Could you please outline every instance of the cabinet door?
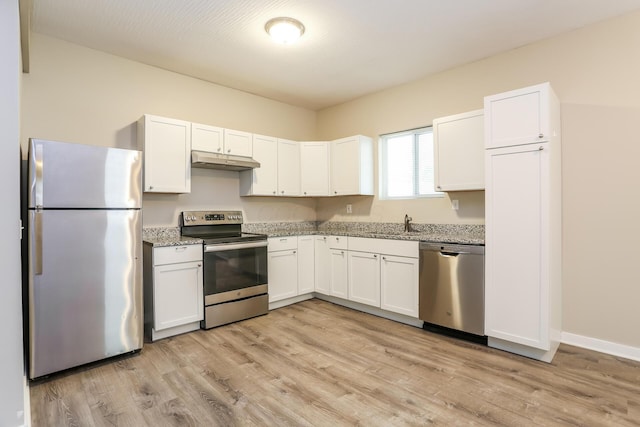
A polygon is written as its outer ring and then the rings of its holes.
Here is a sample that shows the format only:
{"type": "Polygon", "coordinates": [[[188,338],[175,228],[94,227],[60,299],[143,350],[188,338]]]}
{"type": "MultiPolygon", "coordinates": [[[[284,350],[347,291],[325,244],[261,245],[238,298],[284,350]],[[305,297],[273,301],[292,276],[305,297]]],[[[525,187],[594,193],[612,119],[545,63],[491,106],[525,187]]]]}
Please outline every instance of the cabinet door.
{"type": "Polygon", "coordinates": [[[301,196],[328,196],[330,191],[329,184],[329,172],[330,168],[329,161],[330,143],[326,142],[301,142],[300,147],[301,181],[301,196]]]}
{"type": "Polygon", "coordinates": [[[297,254],[297,250],[287,250],[287,251],[268,252],[268,282],[269,302],[273,302],[292,297],[297,296],[297,281],[298,277],[297,254]]]}
{"type": "Polygon", "coordinates": [[[484,103],[485,119],[485,148],[494,148],[543,142],[548,141],[550,136],[550,112],[549,108],[550,84],[543,84],[485,97],[484,103]]]}
{"type": "Polygon", "coordinates": [[[189,193],[191,182],[190,174],[191,164],[191,135],[190,137],[191,127],[189,122],[154,116],[146,115],[138,122],[139,138],[143,139],[144,151],[144,192],[176,193],[189,193]]]}
{"type": "Polygon", "coordinates": [[[299,142],[280,139],[278,139],[278,195],[283,196],[300,196],[300,147],[299,142]]]}
{"type": "Polygon", "coordinates": [[[330,252],[330,279],[331,295],[342,298],[348,299],[348,272],[347,251],[343,250],[332,249],[330,252]]]}
{"type": "Polygon", "coordinates": [[[191,126],[191,149],[215,153],[222,153],[224,145],[224,130],[223,128],[200,124],[192,123],[191,126]]]}
{"type": "Polygon", "coordinates": [[[348,276],[349,298],[350,300],[377,307],[380,307],[380,258],[378,254],[374,254],[362,252],[348,251],[348,276]]]}
{"type": "Polygon", "coordinates": [[[547,246],[545,234],[540,231],[548,227],[548,144],[540,144],[487,150],[486,227],[485,333],[489,336],[549,351],[549,270],[544,251],[547,246]]]}
{"type": "Polygon", "coordinates": [[[329,238],[326,236],[314,236],[314,255],[315,261],[314,265],[315,285],[315,291],[327,295],[331,295],[331,258],[329,244],[329,238]]]}
{"type": "Polygon", "coordinates": [[[357,139],[344,139],[333,141],[331,147],[331,195],[345,195],[358,194],[359,190],[359,149],[357,139]]]}
{"type": "Polygon", "coordinates": [[[250,157],[252,156],[252,133],[228,129],[224,129],[224,150],[225,154],[250,157]]]}
{"type": "Polygon", "coordinates": [[[298,295],[307,294],[313,292],[315,288],[314,247],[315,245],[314,240],[315,236],[298,236],[297,244],[298,250],[298,295]]]}
{"type": "Polygon", "coordinates": [[[419,264],[417,258],[413,258],[382,255],[380,271],[381,279],[381,308],[390,311],[416,318],[418,317],[418,276],[419,264]]]}
{"type": "Polygon", "coordinates": [[[277,156],[277,140],[273,137],[258,135],[253,134],[253,158],[260,163],[260,167],[246,171],[240,172],[240,194],[246,196],[251,195],[274,196],[277,194],[278,157],[277,156]]]}
{"type": "Polygon", "coordinates": [[[445,191],[479,190],[484,189],[484,118],[483,109],[470,112],[436,119],[433,122],[435,158],[435,185],[437,190],[445,191]]]}
{"type": "Polygon", "coordinates": [[[154,291],[153,295],[154,307],[154,329],[157,331],[202,320],[204,311],[203,292],[203,276],[202,261],[194,262],[162,265],[154,267],[154,291]]]}

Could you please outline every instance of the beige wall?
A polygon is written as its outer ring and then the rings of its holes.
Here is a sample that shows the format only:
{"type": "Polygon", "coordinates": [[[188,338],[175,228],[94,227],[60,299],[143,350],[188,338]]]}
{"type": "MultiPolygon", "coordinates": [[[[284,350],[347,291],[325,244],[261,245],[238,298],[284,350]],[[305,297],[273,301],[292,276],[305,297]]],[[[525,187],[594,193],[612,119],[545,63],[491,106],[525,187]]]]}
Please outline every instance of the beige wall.
{"type": "MultiPolygon", "coordinates": [[[[22,117],[21,139],[24,150],[29,137],[33,137],[124,148],[136,148],[136,120],[146,113],[296,140],[314,139],[316,129],[316,112],[270,100],[103,53],[39,34],[33,34],[31,48],[31,72],[24,75],[22,98],[22,117]]],[[[303,199],[290,199],[240,198],[238,172],[195,169],[192,175],[192,193],[183,195],[145,194],[143,202],[145,226],[177,225],[177,214],[186,209],[211,208],[215,209],[242,208],[248,221],[316,220],[315,200],[303,199]]]]}
{"type": "MultiPolygon", "coordinates": [[[[563,133],[563,255],[563,331],[640,348],[640,269],[637,265],[640,254],[636,247],[640,239],[640,200],[638,189],[640,182],[640,131],[640,13],[633,13],[518,49],[318,112],[319,137],[329,139],[347,134],[362,133],[372,136],[427,125],[436,117],[481,108],[483,96],[550,80],[562,103],[563,133]]],[[[483,191],[454,196],[460,199],[461,209],[457,215],[447,207],[446,200],[423,200],[410,203],[343,198],[339,201],[324,200],[318,201],[318,218],[344,220],[344,204],[353,202],[359,213],[375,219],[398,220],[404,211],[420,222],[483,222],[483,191]]]]}

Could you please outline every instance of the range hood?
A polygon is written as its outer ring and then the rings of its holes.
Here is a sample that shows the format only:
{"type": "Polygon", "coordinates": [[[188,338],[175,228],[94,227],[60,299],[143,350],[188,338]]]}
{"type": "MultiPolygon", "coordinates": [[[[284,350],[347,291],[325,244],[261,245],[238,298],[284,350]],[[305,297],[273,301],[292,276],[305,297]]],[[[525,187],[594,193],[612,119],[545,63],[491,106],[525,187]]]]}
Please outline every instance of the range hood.
{"type": "Polygon", "coordinates": [[[193,150],[192,151],[192,167],[238,171],[248,170],[260,167],[260,163],[249,157],[222,154],[193,150]]]}

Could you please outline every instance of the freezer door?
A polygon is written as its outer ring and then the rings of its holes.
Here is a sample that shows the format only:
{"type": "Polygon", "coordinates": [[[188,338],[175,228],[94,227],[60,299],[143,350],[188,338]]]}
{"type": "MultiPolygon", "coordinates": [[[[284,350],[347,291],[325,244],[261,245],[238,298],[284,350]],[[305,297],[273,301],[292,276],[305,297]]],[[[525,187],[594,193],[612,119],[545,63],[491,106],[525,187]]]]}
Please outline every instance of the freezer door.
{"type": "Polygon", "coordinates": [[[40,206],[46,208],[141,208],[141,181],[142,157],[140,151],[31,139],[29,149],[29,208],[40,206]]]}
{"type": "Polygon", "coordinates": [[[46,210],[38,212],[31,210],[29,216],[29,332],[30,378],[35,378],[72,367],[142,348],[143,339],[141,211],[137,210],[81,210],[46,210]]]}

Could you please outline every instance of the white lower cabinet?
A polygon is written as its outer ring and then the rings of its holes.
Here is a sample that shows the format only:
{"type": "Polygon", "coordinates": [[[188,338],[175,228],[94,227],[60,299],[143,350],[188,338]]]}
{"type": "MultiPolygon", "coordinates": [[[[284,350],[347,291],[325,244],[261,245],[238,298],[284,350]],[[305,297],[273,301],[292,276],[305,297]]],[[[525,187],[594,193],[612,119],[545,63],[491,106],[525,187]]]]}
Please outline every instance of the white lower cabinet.
{"type": "Polygon", "coordinates": [[[380,258],[378,254],[373,254],[364,252],[348,251],[348,276],[349,300],[377,307],[380,307],[380,258]]]}
{"type": "Polygon", "coordinates": [[[145,244],[144,253],[145,319],[145,331],[148,340],[155,340],[198,329],[204,314],[203,287],[202,245],[175,246],[154,248],[145,244]]]}
{"type": "Polygon", "coordinates": [[[407,241],[337,236],[299,236],[297,237],[269,238],[269,302],[279,301],[300,295],[315,293],[355,302],[417,319],[418,315],[418,269],[419,243],[415,241],[407,241]]]}
{"type": "Polygon", "coordinates": [[[294,237],[268,238],[268,278],[269,300],[270,303],[293,297],[298,294],[298,265],[297,242],[297,237],[293,236],[294,237]]]}
{"type": "Polygon", "coordinates": [[[315,292],[322,294],[329,295],[331,294],[331,276],[330,261],[331,263],[330,255],[329,238],[326,236],[314,236],[314,272],[315,292]]]}
{"type": "Polygon", "coordinates": [[[343,249],[330,249],[330,295],[341,298],[348,299],[348,272],[347,251],[343,249]]]}
{"type": "Polygon", "coordinates": [[[419,296],[418,292],[419,268],[419,263],[418,258],[383,255],[381,260],[380,269],[380,285],[381,299],[380,306],[382,309],[406,315],[411,317],[418,318],[418,306],[419,296]]]}
{"type": "Polygon", "coordinates": [[[297,294],[300,295],[308,294],[313,292],[315,288],[315,258],[314,256],[315,236],[309,235],[307,236],[298,236],[297,240],[298,256],[298,282],[297,294]]]}
{"type": "Polygon", "coordinates": [[[358,302],[415,318],[418,318],[418,269],[419,243],[414,241],[406,241],[350,237],[348,242],[349,252],[349,299],[358,302]]]}

